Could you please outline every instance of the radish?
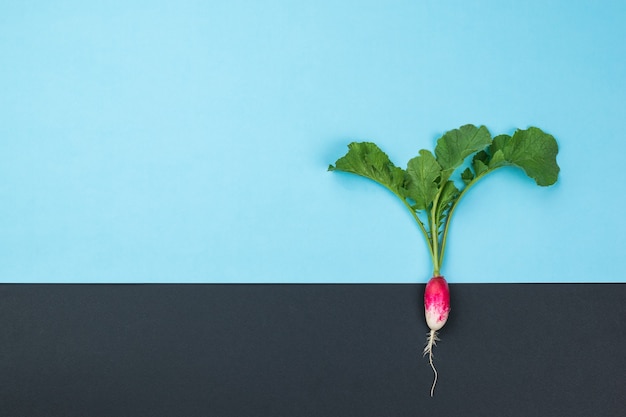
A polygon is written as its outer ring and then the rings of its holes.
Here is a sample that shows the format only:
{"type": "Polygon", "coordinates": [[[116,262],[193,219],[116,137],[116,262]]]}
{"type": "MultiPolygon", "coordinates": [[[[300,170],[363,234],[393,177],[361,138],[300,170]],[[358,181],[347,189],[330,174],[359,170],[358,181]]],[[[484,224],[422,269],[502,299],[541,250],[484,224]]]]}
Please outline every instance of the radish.
{"type": "Polygon", "coordinates": [[[423,351],[424,355],[428,355],[429,359],[429,363],[434,373],[434,380],[431,389],[431,398],[434,394],[434,390],[437,379],[437,372],[432,359],[433,355],[432,350],[438,339],[437,335],[437,331],[441,329],[447,321],[450,308],[450,294],[447,282],[442,276],[433,276],[426,285],[424,296],[424,301],[425,315],[427,324],[430,329],[426,346],[423,351]]]}
{"type": "Polygon", "coordinates": [[[501,134],[493,138],[485,126],[465,125],[447,132],[438,139],[434,152],[422,149],[417,156],[408,161],[406,170],[395,166],[388,157],[376,144],[369,142],[353,142],[348,145],[349,151],[328,168],[329,171],[343,171],[363,176],[380,184],[398,197],[411,214],[427,244],[433,268],[433,273],[425,288],[424,301],[426,321],[430,330],[423,353],[427,355],[434,374],[434,380],[430,392],[432,397],[437,379],[437,372],[433,363],[433,348],[438,340],[438,332],[446,323],[450,309],[450,296],[447,282],[440,273],[443,262],[450,222],[454,212],[462,198],[477,182],[488,174],[502,167],[511,166],[520,168],[540,186],[549,186],[557,181],[560,169],[556,161],[558,146],[554,137],[535,127],[515,131],[513,135],[501,134]]]}

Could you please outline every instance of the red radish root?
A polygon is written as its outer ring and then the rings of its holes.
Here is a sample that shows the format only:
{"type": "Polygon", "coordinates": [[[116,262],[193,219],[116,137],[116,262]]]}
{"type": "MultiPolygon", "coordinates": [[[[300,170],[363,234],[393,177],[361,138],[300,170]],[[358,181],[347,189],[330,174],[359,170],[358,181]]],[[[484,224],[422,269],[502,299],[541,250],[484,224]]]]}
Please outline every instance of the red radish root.
{"type": "Polygon", "coordinates": [[[447,321],[450,309],[450,295],[448,285],[443,276],[433,276],[426,285],[424,296],[424,302],[426,321],[429,328],[431,329],[428,335],[427,343],[423,352],[424,356],[428,355],[429,359],[429,363],[434,373],[434,378],[430,393],[433,397],[438,374],[432,360],[433,356],[432,350],[438,340],[438,336],[437,331],[441,329],[447,321]]]}

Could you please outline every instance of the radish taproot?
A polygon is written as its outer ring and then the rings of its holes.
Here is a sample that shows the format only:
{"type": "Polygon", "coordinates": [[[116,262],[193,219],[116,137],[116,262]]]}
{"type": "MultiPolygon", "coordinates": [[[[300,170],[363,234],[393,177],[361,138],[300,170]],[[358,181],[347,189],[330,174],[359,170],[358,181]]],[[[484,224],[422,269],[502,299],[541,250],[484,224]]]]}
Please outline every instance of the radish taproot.
{"type": "Polygon", "coordinates": [[[437,333],[446,323],[450,309],[450,295],[447,282],[440,273],[443,262],[450,222],[461,199],[477,182],[488,174],[502,167],[511,166],[520,168],[540,186],[550,186],[557,181],[560,169],[556,161],[558,146],[555,138],[536,127],[516,131],[511,135],[502,134],[492,138],[491,134],[485,126],[477,127],[469,124],[445,133],[438,139],[433,153],[423,149],[419,151],[419,155],[409,160],[406,169],[395,166],[388,157],[376,144],[369,142],[353,142],[348,145],[348,153],[329,166],[328,171],[341,171],[359,175],[379,183],[399,198],[411,214],[427,244],[433,268],[433,273],[425,288],[424,301],[426,322],[430,330],[424,352],[434,373],[434,378],[430,393],[432,397],[437,379],[437,372],[433,363],[433,347],[439,339],[437,333]]]}

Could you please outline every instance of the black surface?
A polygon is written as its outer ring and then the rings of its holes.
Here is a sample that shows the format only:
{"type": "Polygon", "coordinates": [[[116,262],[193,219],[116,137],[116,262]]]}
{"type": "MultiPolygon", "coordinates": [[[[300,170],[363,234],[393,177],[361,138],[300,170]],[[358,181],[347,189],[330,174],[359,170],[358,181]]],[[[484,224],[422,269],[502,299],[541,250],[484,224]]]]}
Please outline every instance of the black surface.
{"type": "Polygon", "coordinates": [[[0,285],[0,417],[54,416],[379,416],[626,416],[626,284],[452,285],[452,313],[435,351],[439,377],[434,399],[428,396],[433,374],[421,353],[427,332],[421,306],[423,285],[0,285]]]}

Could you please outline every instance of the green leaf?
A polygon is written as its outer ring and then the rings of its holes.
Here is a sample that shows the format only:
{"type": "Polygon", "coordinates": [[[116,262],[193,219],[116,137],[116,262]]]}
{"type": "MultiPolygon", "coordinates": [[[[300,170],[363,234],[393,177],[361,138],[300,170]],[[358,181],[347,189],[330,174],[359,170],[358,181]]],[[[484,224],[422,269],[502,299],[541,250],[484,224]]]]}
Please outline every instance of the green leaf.
{"type": "Polygon", "coordinates": [[[494,168],[507,164],[515,165],[523,169],[530,178],[534,179],[537,184],[541,186],[548,186],[554,184],[557,180],[560,169],[556,161],[556,156],[558,152],[558,146],[554,137],[535,127],[530,127],[529,129],[516,131],[513,136],[503,135],[496,137],[490,149],[492,150],[492,156],[489,167],[494,168]]]}
{"type": "Polygon", "coordinates": [[[493,155],[497,150],[501,150],[505,148],[511,138],[511,136],[506,134],[502,134],[495,136],[492,143],[489,148],[490,154],[493,155]]]}
{"type": "Polygon", "coordinates": [[[491,144],[491,135],[485,126],[477,127],[473,125],[466,125],[457,129],[446,132],[437,142],[435,152],[437,160],[443,170],[453,169],[461,165],[466,157],[478,151],[482,150],[486,147],[491,144]]]}
{"type": "Polygon", "coordinates": [[[438,182],[439,185],[444,184],[448,181],[454,172],[456,170],[452,169],[446,169],[444,170],[442,169],[440,177],[437,182],[438,182]]]}
{"type": "Polygon", "coordinates": [[[342,171],[356,174],[373,180],[389,188],[396,193],[400,195],[404,195],[404,185],[406,174],[402,168],[397,167],[391,162],[389,158],[376,144],[368,142],[353,142],[348,145],[349,150],[347,154],[341,158],[337,160],[335,166],[330,165],[328,171],[342,171]]]}
{"type": "Polygon", "coordinates": [[[408,175],[407,192],[406,196],[415,202],[414,207],[419,210],[427,209],[430,206],[438,192],[438,180],[441,174],[441,168],[437,161],[431,152],[426,150],[420,150],[419,155],[409,161],[406,171],[408,175]]]}
{"type": "Polygon", "coordinates": [[[472,162],[474,170],[476,176],[480,176],[488,170],[489,156],[484,150],[477,153],[474,157],[472,162]]]}
{"type": "Polygon", "coordinates": [[[462,172],[461,177],[462,180],[466,185],[470,183],[474,178],[474,174],[470,168],[468,167],[462,172]]]}
{"type": "Polygon", "coordinates": [[[507,165],[508,163],[505,158],[503,150],[499,149],[492,156],[489,162],[488,166],[490,170],[493,169],[503,166],[507,165]]]}

